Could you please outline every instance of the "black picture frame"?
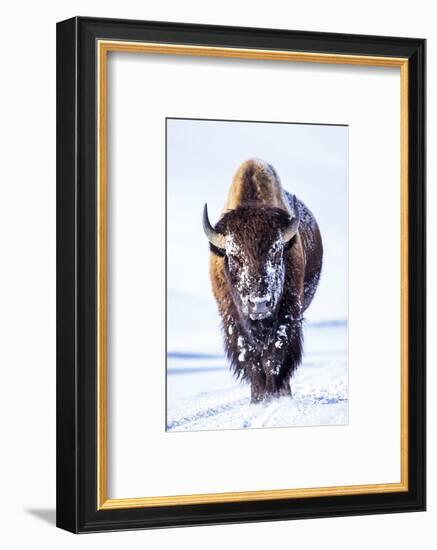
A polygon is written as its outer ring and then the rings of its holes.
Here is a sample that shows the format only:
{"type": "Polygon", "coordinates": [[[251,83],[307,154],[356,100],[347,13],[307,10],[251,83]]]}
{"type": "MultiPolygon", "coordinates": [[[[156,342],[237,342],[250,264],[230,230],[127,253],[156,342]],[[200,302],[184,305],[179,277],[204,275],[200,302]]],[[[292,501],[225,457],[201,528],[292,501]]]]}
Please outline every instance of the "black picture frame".
{"type": "Polygon", "coordinates": [[[57,24],[57,526],[75,533],[116,530],[340,516],[425,510],[425,398],[426,270],[425,257],[425,40],[420,39],[322,33],[173,23],[75,17],[57,24]],[[238,48],[406,58],[408,62],[408,197],[409,244],[408,251],[408,404],[408,490],[403,492],[183,505],[120,509],[97,509],[97,380],[96,369],[97,347],[97,209],[96,176],[97,171],[96,46],[98,39],[138,41],[238,48]]]}

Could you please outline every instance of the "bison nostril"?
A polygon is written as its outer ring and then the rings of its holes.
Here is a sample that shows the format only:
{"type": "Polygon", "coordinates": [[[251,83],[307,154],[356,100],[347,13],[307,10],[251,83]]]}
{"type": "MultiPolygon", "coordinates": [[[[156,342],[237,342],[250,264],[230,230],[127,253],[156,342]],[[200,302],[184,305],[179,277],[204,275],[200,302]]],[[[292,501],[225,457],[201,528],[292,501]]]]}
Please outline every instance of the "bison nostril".
{"type": "Polygon", "coordinates": [[[255,312],[260,312],[258,313],[264,312],[271,308],[272,303],[270,298],[264,297],[250,297],[248,301],[249,301],[249,305],[251,310],[255,312]]]}

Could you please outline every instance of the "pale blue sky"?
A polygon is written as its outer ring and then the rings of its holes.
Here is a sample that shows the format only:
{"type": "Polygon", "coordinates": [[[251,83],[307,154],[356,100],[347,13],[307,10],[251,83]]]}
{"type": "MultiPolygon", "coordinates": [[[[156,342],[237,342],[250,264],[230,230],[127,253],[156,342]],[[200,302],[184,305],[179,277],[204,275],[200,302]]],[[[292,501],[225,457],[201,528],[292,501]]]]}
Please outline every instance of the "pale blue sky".
{"type": "Polygon", "coordinates": [[[254,156],[263,159],[275,167],[285,188],[303,200],[315,215],[321,230],[324,247],[324,263],[320,285],[315,298],[306,315],[309,320],[347,319],[348,301],[348,273],[347,258],[348,236],[348,128],[343,126],[179,120],[169,119],[167,123],[167,200],[169,316],[178,305],[172,302],[172,295],[184,296],[184,303],[192,297],[208,305],[213,305],[208,272],[208,244],[202,229],[202,206],[207,201],[212,224],[216,222],[224,205],[233,175],[242,162],[254,156]]]}

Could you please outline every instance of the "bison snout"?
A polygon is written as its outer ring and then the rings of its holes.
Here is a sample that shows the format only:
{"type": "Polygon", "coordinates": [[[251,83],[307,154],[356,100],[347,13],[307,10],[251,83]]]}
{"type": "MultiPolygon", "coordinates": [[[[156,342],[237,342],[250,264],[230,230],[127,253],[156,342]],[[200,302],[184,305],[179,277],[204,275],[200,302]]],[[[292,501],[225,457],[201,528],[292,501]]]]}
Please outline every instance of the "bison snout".
{"type": "Polygon", "coordinates": [[[270,296],[264,296],[262,297],[249,297],[248,304],[249,302],[249,312],[252,319],[262,319],[271,315],[272,311],[272,302],[270,296]]]}

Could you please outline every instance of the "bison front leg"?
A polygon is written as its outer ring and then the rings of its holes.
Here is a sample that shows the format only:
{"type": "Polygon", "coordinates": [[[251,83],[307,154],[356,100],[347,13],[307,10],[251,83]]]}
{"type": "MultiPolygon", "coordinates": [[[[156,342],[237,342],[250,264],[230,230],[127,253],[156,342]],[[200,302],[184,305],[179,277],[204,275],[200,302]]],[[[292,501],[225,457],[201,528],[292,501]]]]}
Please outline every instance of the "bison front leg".
{"type": "Polygon", "coordinates": [[[284,380],[283,380],[281,385],[279,389],[279,395],[282,396],[287,396],[292,397],[292,394],[290,384],[290,379],[288,378],[284,380]]]}
{"type": "Polygon", "coordinates": [[[301,363],[302,355],[302,332],[300,323],[287,324],[284,319],[284,323],[280,324],[277,330],[275,339],[270,347],[265,354],[263,362],[263,367],[266,377],[266,392],[271,396],[292,396],[290,385],[290,379],[298,365],[301,363]]]}
{"type": "Polygon", "coordinates": [[[266,366],[266,394],[271,397],[292,396],[290,386],[289,376],[284,376],[281,370],[281,364],[277,364],[272,367],[271,365],[266,366]]]}
{"type": "Polygon", "coordinates": [[[264,400],[266,396],[266,377],[263,371],[258,365],[254,365],[250,371],[251,395],[251,403],[258,403],[264,400]]]}

